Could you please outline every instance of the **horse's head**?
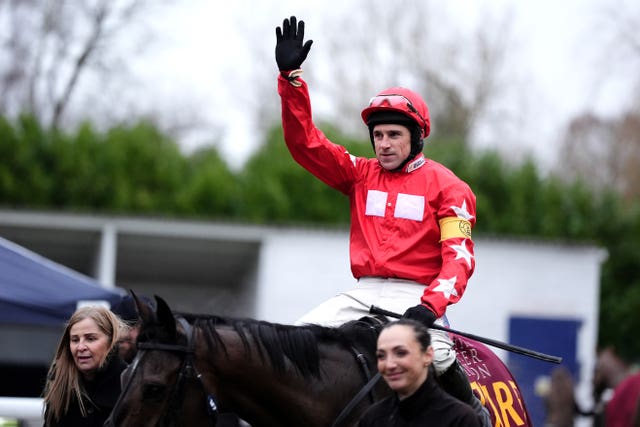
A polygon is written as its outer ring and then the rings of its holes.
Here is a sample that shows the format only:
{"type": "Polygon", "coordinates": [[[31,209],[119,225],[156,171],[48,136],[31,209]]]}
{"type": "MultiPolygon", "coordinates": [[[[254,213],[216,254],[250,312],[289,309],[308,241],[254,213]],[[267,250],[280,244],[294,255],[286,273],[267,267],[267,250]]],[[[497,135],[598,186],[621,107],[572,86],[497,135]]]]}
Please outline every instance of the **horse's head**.
{"type": "Polygon", "coordinates": [[[215,425],[216,409],[214,400],[208,395],[205,406],[204,390],[194,365],[194,338],[192,326],[181,318],[176,319],[165,301],[156,295],[156,309],[141,302],[132,292],[142,324],[138,340],[138,352],[131,364],[121,375],[122,392],[105,426],[159,426],[182,425],[215,425]],[[190,398],[198,393],[198,398],[190,398]]]}
{"type": "MultiPolygon", "coordinates": [[[[364,334],[339,328],[324,328],[316,325],[298,326],[277,324],[251,319],[227,319],[216,316],[174,314],[162,298],[156,297],[156,308],[143,304],[134,296],[142,324],[137,342],[138,352],[130,366],[123,372],[121,395],[105,425],[109,427],[122,426],[142,426],[215,425],[217,420],[217,404],[210,393],[215,393],[220,402],[220,411],[233,412],[253,425],[289,425],[315,427],[330,425],[349,401],[365,383],[371,367],[366,356],[357,348],[373,348],[374,336],[364,345],[362,341],[364,334]]],[[[381,392],[377,390],[353,410],[348,421],[356,418],[381,392]]]]}

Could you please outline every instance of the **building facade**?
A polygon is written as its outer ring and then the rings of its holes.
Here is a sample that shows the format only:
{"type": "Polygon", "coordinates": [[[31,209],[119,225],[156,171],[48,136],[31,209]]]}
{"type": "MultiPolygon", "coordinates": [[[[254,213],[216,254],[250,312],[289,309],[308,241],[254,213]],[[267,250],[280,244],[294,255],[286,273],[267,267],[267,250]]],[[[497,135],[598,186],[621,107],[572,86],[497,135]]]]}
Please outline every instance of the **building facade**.
{"type": "MultiPolygon", "coordinates": [[[[106,288],[132,289],[138,294],[163,297],[174,310],[230,316],[251,317],[278,323],[291,323],[323,300],[356,284],[349,270],[347,229],[268,227],[243,224],[132,217],[100,216],[43,212],[0,210],[0,235],[45,257],[95,279],[106,288]]],[[[597,336],[600,269],[606,255],[603,250],[589,245],[494,238],[475,236],[477,268],[461,301],[447,311],[449,319],[455,329],[551,353],[560,353],[578,383],[578,399],[588,405],[597,336]],[[547,333],[551,330],[561,331],[559,336],[547,333]]],[[[530,412],[538,412],[535,391],[553,366],[525,365],[502,350],[495,351],[514,370],[521,387],[532,392],[526,397],[530,412]]],[[[53,352],[41,358],[49,362],[53,352]]]]}

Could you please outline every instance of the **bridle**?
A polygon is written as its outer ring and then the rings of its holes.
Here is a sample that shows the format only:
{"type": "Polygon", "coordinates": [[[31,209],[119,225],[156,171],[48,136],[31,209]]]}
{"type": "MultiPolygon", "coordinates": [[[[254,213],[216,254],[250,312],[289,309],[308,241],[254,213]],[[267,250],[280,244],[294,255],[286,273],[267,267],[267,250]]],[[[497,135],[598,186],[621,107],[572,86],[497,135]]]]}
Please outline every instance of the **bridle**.
{"type": "MultiPolygon", "coordinates": [[[[187,338],[187,345],[168,344],[151,342],[139,342],[137,346],[139,351],[130,368],[129,378],[123,388],[120,396],[125,396],[135,376],[135,372],[144,356],[147,351],[163,351],[175,353],[182,355],[182,360],[180,370],[176,381],[171,390],[169,401],[169,406],[167,410],[172,416],[177,418],[180,410],[180,406],[184,398],[183,388],[187,380],[192,377],[199,384],[206,398],[207,411],[209,415],[210,425],[213,427],[217,426],[218,410],[218,406],[216,400],[212,394],[207,391],[203,381],[202,376],[197,370],[194,363],[195,345],[195,328],[190,325],[184,318],[180,317],[176,319],[181,325],[187,338]]],[[[106,427],[116,427],[110,415],[104,425],[106,427]]],[[[121,399],[118,399],[111,413],[115,415],[121,404],[121,399]]],[[[163,418],[164,421],[162,425],[169,425],[168,422],[172,417],[163,418]]]]}

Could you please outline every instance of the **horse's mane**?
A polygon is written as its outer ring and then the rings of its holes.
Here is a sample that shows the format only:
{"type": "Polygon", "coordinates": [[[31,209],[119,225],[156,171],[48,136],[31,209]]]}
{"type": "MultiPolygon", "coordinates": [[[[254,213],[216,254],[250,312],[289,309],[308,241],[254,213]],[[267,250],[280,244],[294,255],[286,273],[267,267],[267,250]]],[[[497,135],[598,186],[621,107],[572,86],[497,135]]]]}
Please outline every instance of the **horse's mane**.
{"type": "Polygon", "coordinates": [[[181,313],[182,317],[195,327],[203,331],[209,346],[216,349],[221,348],[228,357],[227,348],[219,333],[218,328],[223,327],[234,331],[240,337],[246,353],[250,358],[255,350],[262,361],[270,363],[276,372],[284,372],[287,359],[305,377],[313,376],[320,377],[320,346],[326,346],[337,345],[350,352],[355,351],[362,353],[367,357],[371,357],[375,351],[377,333],[369,323],[357,321],[349,322],[337,328],[325,327],[317,325],[309,325],[299,326],[282,324],[246,318],[231,318],[212,315],[181,313]]]}

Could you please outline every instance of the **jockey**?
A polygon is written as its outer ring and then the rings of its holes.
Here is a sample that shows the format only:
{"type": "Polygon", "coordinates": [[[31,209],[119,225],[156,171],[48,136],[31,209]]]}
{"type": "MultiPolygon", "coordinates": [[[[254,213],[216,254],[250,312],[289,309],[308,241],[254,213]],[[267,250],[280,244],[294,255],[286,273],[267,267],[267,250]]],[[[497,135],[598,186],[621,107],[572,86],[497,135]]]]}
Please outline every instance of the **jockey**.
{"type": "MultiPolygon", "coordinates": [[[[344,148],[331,142],[313,123],[308,89],[300,68],[311,47],[311,39],[304,44],[304,22],[292,17],[276,29],[277,40],[275,55],[279,69],[278,90],[281,97],[282,119],[285,142],[294,160],[323,182],[349,197],[351,209],[350,252],[351,271],[357,280],[356,285],[321,304],[298,320],[300,324],[318,324],[334,326],[366,316],[372,304],[422,322],[428,327],[434,324],[447,325],[445,313],[448,306],[459,301],[475,268],[474,247],[470,232],[475,223],[476,198],[469,186],[447,168],[423,155],[423,141],[430,133],[430,118],[427,105],[419,95],[407,88],[393,87],[382,91],[372,98],[360,115],[368,128],[376,159],[355,157],[344,148]]],[[[447,333],[431,329],[432,343],[435,353],[433,364],[439,381],[448,392],[471,405],[488,420],[487,415],[472,392],[464,371],[457,361],[452,341],[447,333]]]]}

